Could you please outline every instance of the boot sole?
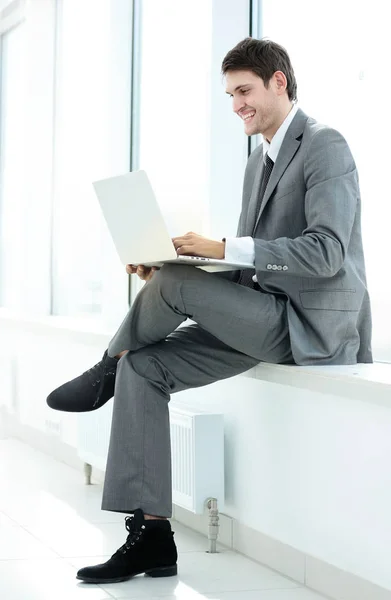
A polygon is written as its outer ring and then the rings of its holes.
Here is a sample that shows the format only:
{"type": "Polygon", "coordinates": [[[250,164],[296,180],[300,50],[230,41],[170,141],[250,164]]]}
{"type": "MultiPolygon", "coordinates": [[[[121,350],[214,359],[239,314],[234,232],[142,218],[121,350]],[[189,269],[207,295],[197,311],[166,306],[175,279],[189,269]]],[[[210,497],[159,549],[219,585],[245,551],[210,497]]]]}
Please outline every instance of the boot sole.
{"type": "Polygon", "coordinates": [[[145,573],[145,575],[151,577],[155,578],[162,577],[168,577],[177,575],[177,564],[169,567],[164,567],[149,569],[144,571],[136,572],[126,576],[117,578],[102,578],[84,577],[76,576],[76,579],[83,581],[87,583],[94,583],[98,584],[103,583],[115,583],[125,581],[130,579],[137,575],[145,573]]]}

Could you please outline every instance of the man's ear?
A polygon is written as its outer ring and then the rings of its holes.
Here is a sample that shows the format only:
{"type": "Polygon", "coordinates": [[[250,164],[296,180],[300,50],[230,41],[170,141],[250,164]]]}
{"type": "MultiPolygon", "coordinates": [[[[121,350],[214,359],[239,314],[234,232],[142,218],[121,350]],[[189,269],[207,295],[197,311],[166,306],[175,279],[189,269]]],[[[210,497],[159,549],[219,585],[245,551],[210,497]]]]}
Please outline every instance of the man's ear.
{"type": "Polygon", "coordinates": [[[277,92],[279,95],[285,92],[285,91],[287,87],[287,80],[285,74],[281,71],[276,71],[274,74],[274,78],[277,92]]]}

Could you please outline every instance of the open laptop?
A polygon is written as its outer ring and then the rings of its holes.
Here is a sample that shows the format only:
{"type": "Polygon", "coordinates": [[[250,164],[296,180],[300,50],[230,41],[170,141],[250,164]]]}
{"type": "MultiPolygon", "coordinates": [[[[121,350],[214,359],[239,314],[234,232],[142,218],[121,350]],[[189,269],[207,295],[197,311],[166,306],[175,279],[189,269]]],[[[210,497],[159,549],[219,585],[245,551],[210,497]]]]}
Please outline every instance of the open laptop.
{"type": "Polygon", "coordinates": [[[192,256],[182,256],[178,257],[146,172],[142,170],[94,182],[93,185],[115,246],[123,264],[154,266],[160,267],[165,263],[173,263],[193,265],[208,271],[219,271],[254,268],[251,264],[237,263],[224,260],[192,256]]]}

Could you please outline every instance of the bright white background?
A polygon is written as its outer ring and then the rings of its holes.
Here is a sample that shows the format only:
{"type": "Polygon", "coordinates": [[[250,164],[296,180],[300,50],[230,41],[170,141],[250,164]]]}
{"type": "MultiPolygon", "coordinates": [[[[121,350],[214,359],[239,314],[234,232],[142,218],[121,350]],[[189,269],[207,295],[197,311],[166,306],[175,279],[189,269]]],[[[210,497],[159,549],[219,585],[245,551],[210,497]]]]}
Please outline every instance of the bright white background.
{"type": "Polygon", "coordinates": [[[129,170],[130,154],[130,108],[131,44],[131,6],[122,0],[82,0],[59,0],[57,16],[58,27],[56,68],[54,158],[53,299],[53,312],[60,315],[81,316],[88,314],[101,314],[115,323],[115,316],[110,309],[110,304],[116,307],[117,321],[119,309],[126,309],[126,277],[109,238],[91,182],[129,170]]]}
{"type": "MultiPolygon", "coordinates": [[[[73,0],[62,0],[68,8],[58,15],[57,44],[55,40],[53,0],[30,1],[22,32],[30,50],[25,56],[28,67],[13,84],[30,90],[23,105],[28,116],[26,181],[29,189],[25,199],[3,192],[2,205],[26,216],[18,225],[28,232],[28,245],[23,250],[23,264],[10,285],[8,306],[43,315],[56,311],[72,316],[94,314],[102,322],[120,321],[126,301],[126,278],[108,239],[100,289],[91,289],[99,274],[91,262],[102,250],[105,233],[97,224],[88,190],[92,177],[125,171],[131,152],[129,54],[131,48],[129,3],[115,0],[108,29],[106,6],[96,1],[96,20],[87,16],[73,0]],[[99,41],[116,57],[109,72],[99,41]],[[67,35],[79,52],[77,62],[67,35]],[[118,284],[106,285],[118,273],[118,284]]],[[[391,589],[389,562],[391,484],[389,475],[391,455],[389,409],[373,404],[240,377],[180,395],[208,409],[225,414],[226,456],[226,513],[238,522],[311,555],[391,589]]],[[[380,52],[386,20],[378,5],[371,13],[372,24],[360,3],[329,4],[309,12],[307,2],[285,3],[265,1],[265,32],[288,47],[299,81],[299,100],[304,111],[340,129],[350,141],[361,172],[364,199],[367,256],[376,270],[369,273],[378,303],[386,305],[388,247],[386,234],[388,200],[384,164],[388,156],[381,145],[387,134],[387,83],[377,77],[387,65],[387,54],[380,52]],[[370,68],[371,79],[357,79],[358,48],[370,68]],[[375,141],[376,177],[367,167],[361,153],[368,155],[375,141]],[[366,102],[361,97],[356,119],[352,118],[362,81],[367,82],[366,102]],[[340,11],[349,4],[352,18],[340,11]],[[341,56],[329,47],[339,47],[341,56]],[[273,21],[269,10],[277,10],[273,21]],[[356,93],[349,92],[345,79],[356,93]]],[[[151,96],[154,74],[139,73],[146,86],[139,97],[157,109],[153,114],[136,104],[134,112],[149,138],[140,149],[138,160],[154,170],[165,203],[171,184],[170,172],[175,160],[166,150],[166,133],[183,142],[176,157],[187,170],[186,150],[194,137],[198,149],[206,134],[201,125],[209,126],[209,144],[201,156],[192,155],[204,185],[209,153],[208,191],[199,188],[213,235],[234,234],[240,205],[240,191],[247,146],[239,119],[234,116],[219,75],[221,60],[228,49],[248,34],[248,5],[234,0],[213,0],[211,50],[209,84],[204,73],[197,72],[203,85],[210,87],[209,109],[205,94],[181,72],[184,88],[171,87],[151,96]],[[182,121],[175,123],[175,109],[182,121]]],[[[0,345],[1,405],[30,440],[42,436],[50,452],[62,442],[68,451],[77,447],[77,422],[73,415],[51,412],[43,401],[50,390],[89,367],[100,358],[109,338],[96,332],[86,334],[48,324],[42,327],[21,318],[9,319],[0,313],[1,328],[0,345]]],[[[22,45],[14,36],[2,65],[3,101],[12,91],[4,65],[14,62],[22,45]]],[[[171,3],[170,31],[182,28],[183,11],[171,3]]],[[[377,335],[389,336],[389,316],[377,313],[377,335]]],[[[138,64],[151,67],[162,82],[163,65],[156,67],[145,49],[138,64]]],[[[12,164],[24,164],[22,148],[12,164]]],[[[203,28],[198,37],[200,46],[208,40],[203,28]]],[[[199,4],[200,14],[209,19],[205,4],[199,4]]],[[[195,48],[189,48],[189,61],[194,61],[195,48]]],[[[137,130],[133,134],[134,152],[138,145],[137,130]]],[[[180,31],[181,53],[187,47],[180,31]]],[[[21,239],[17,231],[12,239],[21,239]]]]}
{"type": "Polygon", "coordinates": [[[1,189],[2,195],[0,229],[0,263],[1,267],[0,290],[1,305],[19,307],[20,300],[23,295],[23,239],[25,235],[26,222],[23,211],[26,194],[25,187],[25,180],[21,175],[25,170],[26,125],[25,121],[24,98],[26,94],[26,81],[24,65],[25,56],[26,28],[23,23],[1,36],[0,126],[1,140],[1,189]]]}
{"type": "Polygon", "coordinates": [[[208,0],[166,0],[144,0],[142,4],[141,21],[139,67],[140,71],[138,167],[148,172],[166,219],[171,235],[179,235],[189,230],[202,231],[204,214],[208,201],[210,111],[211,55],[212,33],[212,3],[208,0]]]}

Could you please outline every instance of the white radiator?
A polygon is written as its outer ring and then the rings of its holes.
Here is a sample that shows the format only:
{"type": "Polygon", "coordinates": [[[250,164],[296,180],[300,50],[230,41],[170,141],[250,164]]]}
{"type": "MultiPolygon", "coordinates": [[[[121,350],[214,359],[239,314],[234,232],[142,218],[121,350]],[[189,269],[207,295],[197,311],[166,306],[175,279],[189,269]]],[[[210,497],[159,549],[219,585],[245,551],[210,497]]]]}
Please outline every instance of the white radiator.
{"type": "Polygon", "coordinates": [[[202,514],[205,509],[205,501],[209,498],[217,499],[220,511],[224,510],[224,415],[206,413],[192,407],[170,402],[170,428],[171,434],[172,468],[173,503],[197,514],[202,514]]]}
{"type": "Polygon", "coordinates": [[[78,454],[84,462],[105,472],[107,459],[111,426],[113,403],[111,400],[98,410],[87,413],[80,413],[78,416],[78,454]]]}
{"type": "MultiPolygon", "coordinates": [[[[220,414],[208,414],[192,407],[171,401],[169,405],[172,459],[172,473],[173,503],[197,514],[202,514],[205,509],[205,501],[209,498],[217,499],[220,511],[224,509],[224,416],[220,414]]],[[[85,463],[104,471],[106,467],[112,412],[112,401],[97,411],[80,414],[78,424],[78,454],[85,463]]]]}

